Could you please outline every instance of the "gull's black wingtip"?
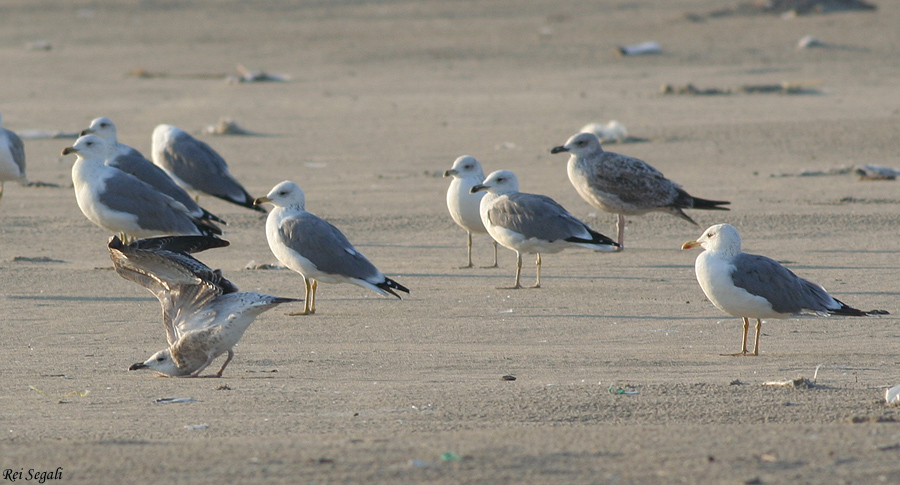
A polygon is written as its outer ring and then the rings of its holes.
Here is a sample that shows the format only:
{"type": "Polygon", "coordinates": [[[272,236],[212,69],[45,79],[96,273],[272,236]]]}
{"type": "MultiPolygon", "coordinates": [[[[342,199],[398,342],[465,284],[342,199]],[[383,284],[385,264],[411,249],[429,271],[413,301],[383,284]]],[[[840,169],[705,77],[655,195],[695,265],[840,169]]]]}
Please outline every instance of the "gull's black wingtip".
{"type": "MultiPolygon", "coordinates": [[[[229,241],[210,235],[191,235],[187,236],[163,236],[140,239],[126,245],[131,248],[142,250],[169,251],[190,254],[217,248],[226,247],[230,245],[229,241]]],[[[113,249],[120,249],[125,246],[117,236],[113,236],[108,246],[113,249]]]]}

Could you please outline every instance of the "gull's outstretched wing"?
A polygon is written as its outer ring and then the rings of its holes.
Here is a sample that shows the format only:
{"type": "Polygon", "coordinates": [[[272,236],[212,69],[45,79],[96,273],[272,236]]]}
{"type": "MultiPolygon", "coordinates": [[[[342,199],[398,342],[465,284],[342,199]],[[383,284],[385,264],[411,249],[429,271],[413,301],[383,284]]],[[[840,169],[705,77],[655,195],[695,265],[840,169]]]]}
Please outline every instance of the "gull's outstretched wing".
{"type": "Polygon", "coordinates": [[[170,345],[177,341],[181,334],[202,325],[203,319],[190,318],[206,306],[210,301],[223,294],[237,292],[238,288],[223,276],[219,270],[214,270],[192,257],[190,253],[228,245],[228,241],[206,236],[170,236],[142,239],[126,245],[115,235],[108,244],[110,256],[119,275],[146,288],[157,297],[162,307],[167,336],[170,345]]]}

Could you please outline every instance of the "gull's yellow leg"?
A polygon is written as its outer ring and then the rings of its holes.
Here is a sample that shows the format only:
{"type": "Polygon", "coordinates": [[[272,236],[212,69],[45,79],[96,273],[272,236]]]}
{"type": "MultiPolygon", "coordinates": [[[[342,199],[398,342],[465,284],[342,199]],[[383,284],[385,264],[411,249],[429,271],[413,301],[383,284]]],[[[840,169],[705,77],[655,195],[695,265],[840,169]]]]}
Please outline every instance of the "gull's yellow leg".
{"type": "Polygon", "coordinates": [[[761,330],[761,319],[757,318],[756,332],[754,350],[752,354],[754,356],[758,356],[759,346],[759,341],[761,330]]]}
{"type": "Polygon", "coordinates": [[[517,266],[515,280],[515,285],[511,287],[498,287],[498,289],[519,289],[523,287],[520,284],[520,278],[522,263],[522,257],[521,253],[517,251],[517,266]]]}
{"type": "Polygon", "coordinates": [[[305,289],[304,310],[301,312],[294,312],[286,314],[289,316],[294,316],[307,315],[311,313],[310,309],[311,293],[311,289],[310,280],[305,277],[301,275],[303,278],[305,289]]]}
{"type": "MultiPolygon", "coordinates": [[[[732,354],[719,354],[725,356],[739,356],[758,355],[754,352],[753,354],[748,354],[747,347],[747,341],[749,326],[749,319],[746,317],[742,317],[743,321],[743,330],[742,347],[741,352],[732,354]]],[[[756,349],[758,349],[758,345],[759,329],[761,326],[761,322],[758,318],[756,349]]]]}

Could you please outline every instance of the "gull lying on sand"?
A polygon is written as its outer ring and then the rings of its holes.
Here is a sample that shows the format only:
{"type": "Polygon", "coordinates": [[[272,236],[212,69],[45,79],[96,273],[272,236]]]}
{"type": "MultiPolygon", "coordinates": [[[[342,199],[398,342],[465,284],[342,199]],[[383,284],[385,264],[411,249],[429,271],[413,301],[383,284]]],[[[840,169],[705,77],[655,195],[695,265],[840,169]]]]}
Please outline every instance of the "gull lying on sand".
{"type": "Polygon", "coordinates": [[[682,249],[701,247],[705,250],[696,258],[695,269],[698,282],[708,299],[719,309],[729,314],[743,319],[743,335],[741,352],[723,355],[758,356],[762,318],[784,319],[805,310],[825,315],[865,316],[888,313],[878,310],[866,312],[850,307],[829,295],[821,286],[799,277],[777,262],[764,256],[750,254],[741,252],[741,239],[737,230],[729,224],[718,224],[707,229],[699,239],[683,243],[682,249]],[[747,344],[749,317],[757,320],[754,350],[748,354],[747,344]]]}
{"type": "Polygon", "coordinates": [[[268,214],[266,226],[267,239],[271,250],[280,262],[303,277],[306,293],[304,311],[290,315],[302,315],[315,313],[315,303],[317,282],[334,283],[351,283],[385,295],[400,297],[394,290],[409,293],[409,289],[382,274],[362,253],[358,252],[342,233],[333,225],[305,210],[305,195],[299,186],[288,180],[277,184],[265,197],[257,198],[255,204],[270,202],[276,207],[268,214]]]}
{"type": "Polygon", "coordinates": [[[571,137],[564,145],[553,148],[550,153],[570,152],[567,170],[570,181],[580,196],[595,208],[617,215],[617,243],[624,248],[625,215],[641,215],[654,211],[667,212],[700,227],[681,209],[729,210],[718,206],[730,203],[726,201],[716,201],[697,198],[690,195],[677,184],[665,178],[663,174],[642,160],[603,150],[596,135],[592,133],[580,133],[571,137]]]}
{"type": "Polygon", "coordinates": [[[167,173],[147,159],[136,149],[118,142],[116,125],[107,117],[100,117],[93,120],[89,128],[82,131],[81,136],[93,134],[105,140],[109,151],[105,164],[130,174],[141,180],[184,205],[192,216],[202,220],[224,223],[223,220],[199,206],[195,200],[170,177],[167,173]]]}
{"type": "Polygon", "coordinates": [[[108,244],[110,256],[119,275],[146,288],[157,297],[162,307],[168,347],[154,354],[144,362],[133,364],[128,370],[151,369],[165,375],[176,377],[196,377],[220,355],[227,353],[227,359],[214,377],[220,377],[234,356],[233,347],[258,315],[280,304],[299,300],[277,297],[254,292],[239,292],[237,287],[223,276],[219,270],[212,270],[189,254],[212,248],[227,246],[228,242],[217,238],[205,236],[183,236],[142,239],[126,245],[115,235],[108,244]]]}
{"type": "Polygon", "coordinates": [[[619,246],[609,238],[594,231],[584,223],[573,216],[551,198],[545,196],[519,192],[519,183],[514,173],[507,170],[492,172],[481,184],[472,187],[471,192],[488,191],[480,203],[481,218],[490,235],[503,246],[517,252],[517,268],[514,286],[506,289],[521,289],[520,280],[523,253],[536,253],[536,282],[533,288],[540,288],[541,253],[556,253],[570,247],[582,247],[599,251],[613,251],[619,246]]]}
{"type": "Polygon", "coordinates": [[[105,165],[108,151],[105,141],[94,135],[87,135],[79,138],[74,145],[63,150],[63,156],[74,152],[78,158],[71,169],[77,202],[84,215],[93,223],[112,232],[137,238],[165,235],[207,235],[222,234],[219,228],[190,214],[185,206],[133,176],[118,169],[105,165]]]}
{"type": "MultiPolygon", "coordinates": [[[[487,234],[487,230],[482,222],[480,212],[480,202],[484,195],[482,192],[472,193],[470,189],[484,180],[483,170],[480,164],[473,156],[462,156],[456,159],[451,169],[444,172],[444,177],[453,177],[447,192],[447,205],[453,221],[467,231],[467,265],[459,268],[472,268],[472,233],[487,234]]],[[[493,240],[494,254],[494,263],[487,268],[498,268],[497,252],[498,246],[497,242],[493,240]]]]}
{"type": "Polygon", "coordinates": [[[174,181],[187,191],[204,193],[244,207],[265,213],[265,210],[253,204],[254,200],[239,182],[230,174],[225,160],[207,144],[175,126],[161,124],[154,129],[152,137],[152,162],[164,170],[174,181]]]}

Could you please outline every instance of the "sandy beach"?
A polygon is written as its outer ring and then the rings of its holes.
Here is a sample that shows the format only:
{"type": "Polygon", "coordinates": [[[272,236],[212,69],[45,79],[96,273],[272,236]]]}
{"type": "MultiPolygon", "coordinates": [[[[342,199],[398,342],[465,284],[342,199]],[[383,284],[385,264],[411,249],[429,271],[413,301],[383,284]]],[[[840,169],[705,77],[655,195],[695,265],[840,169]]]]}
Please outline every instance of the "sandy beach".
{"type": "MultiPolygon", "coordinates": [[[[158,302],[149,292],[115,274],[105,245],[111,235],[87,220],[76,205],[71,176],[73,157],[60,154],[75,138],[25,139],[28,178],[60,187],[25,187],[7,181],[0,207],[0,477],[9,483],[59,469],[64,483],[411,483],[900,483],[900,410],[884,405],[884,390],[900,383],[898,180],[860,180],[849,168],[863,164],[900,168],[900,4],[881,0],[877,10],[807,15],[706,15],[737,3],[707,0],[600,2],[535,0],[334,2],[141,0],[87,2],[6,0],[0,8],[0,111],[5,129],[79,132],[101,115],[117,123],[119,141],[150,155],[151,131],[161,122],[178,126],[213,146],[254,198],[286,179],[304,188],[308,210],[332,222],[383,272],[412,290],[402,302],[350,285],[320,285],[315,316],[285,316],[303,304],[286,305],[259,317],[235,348],[235,357],[219,380],[163,378],[127,368],[166,346],[158,302]],[[501,247],[499,269],[465,269],[465,234],[446,212],[444,172],[460,154],[474,155],[488,172],[508,168],[518,175],[522,191],[548,195],[603,234],[615,236],[615,216],[599,212],[579,197],[566,176],[566,154],[549,154],[588,122],[620,121],[639,142],[606,144],[604,149],[644,159],[697,197],[731,201],[730,212],[687,211],[702,228],[663,213],[628,218],[626,249],[620,254],[573,250],[543,256],[541,289],[499,290],[513,282],[516,254],[501,247]],[[680,251],[681,245],[720,221],[739,228],[745,251],[771,257],[856,308],[889,310],[887,317],[804,317],[764,322],[759,357],[724,357],[740,349],[741,321],[714,308],[698,286],[693,265],[700,250],[680,251]],[[287,77],[286,82],[227,83],[239,65],[287,77]],[[202,131],[226,116],[257,136],[214,136],[202,131]],[[620,56],[617,46],[658,41],[658,54],[620,56]],[[743,86],[801,85],[800,93],[749,93],[743,86]],[[690,85],[723,94],[661,94],[662,87],[690,85]],[[815,383],[801,388],[763,385],[800,377],[815,383]],[[809,34],[825,45],[799,50],[798,41],[809,34]]],[[[293,271],[246,269],[249,263],[276,263],[265,238],[265,216],[209,196],[199,204],[226,220],[227,247],[197,255],[244,290],[302,299],[303,280],[293,271]]],[[[475,266],[490,264],[490,240],[475,236],[475,266]]],[[[526,256],[522,283],[531,284],[535,269],[526,256]]]]}

